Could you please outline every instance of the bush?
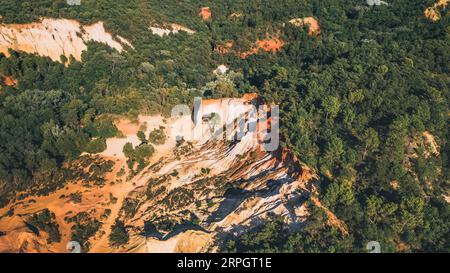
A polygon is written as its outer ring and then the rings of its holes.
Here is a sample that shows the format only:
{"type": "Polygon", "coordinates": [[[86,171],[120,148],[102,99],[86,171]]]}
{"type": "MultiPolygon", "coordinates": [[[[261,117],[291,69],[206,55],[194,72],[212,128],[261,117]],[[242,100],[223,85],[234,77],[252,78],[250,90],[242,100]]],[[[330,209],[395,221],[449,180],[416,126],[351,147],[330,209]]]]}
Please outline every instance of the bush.
{"type": "Polygon", "coordinates": [[[27,224],[39,228],[40,230],[44,230],[49,236],[47,240],[48,243],[59,242],[60,242],[61,238],[61,235],[59,230],[59,226],[56,221],[55,214],[50,212],[48,209],[44,209],[44,210],[40,212],[35,214],[28,220],[27,224]]]}
{"type": "Polygon", "coordinates": [[[82,194],[79,192],[75,193],[71,193],[69,196],[69,199],[74,203],[81,203],[82,201],[82,194]]]}
{"type": "Polygon", "coordinates": [[[137,132],[137,136],[138,138],[141,142],[142,143],[147,143],[147,141],[146,136],[144,132],[140,130],[140,131],[137,132]]]}
{"type": "Polygon", "coordinates": [[[109,239],[112,245],[117,247],[118,246],[126,244],[129,240],[129,236],[127,231],[123,223],[123,222],[118,219],[116,219],[116,221],[114,225],[113,225],[111,229],[111,233],[109,239]]]}
{"type": "Polygon", "coordinates": [[[155,129],[150,133],[149,138],[149,142],[150,142],[156,145],[160,145],[164,144],[166,140],[166,136],[163,128],[159,128],[161,129],[155,129]]]}
{"type": "Polygon", "coordinates": [[[89,123],[86,127],[86,131],[93,137],[109,138],[117,136],[119,133],[119,131],[112,121],[109,119],[100,119],[89,123]]]}
{"type": "Polygon", "coordinates": [[[100,227],[102,223],[96,219],[90,217],[88,212],[81,212],[72,217],[66,217],[65,219],[67,223],[74,223],[71,229],[72,234],[71,235],[71,240],[79,242],[82,247],[84,251],[88,251],[90,246],[88,241],[90,237],[94,236],[100,227]]]}
{"type": "Polygon", "coordinates": [[[85,150],[87,153],[94,154],[102,152],[107,149],[106,140],[105,138],[98,138],[92,140],[86,145],[85,150]]]}
{"type": "Polygon", "coordinates": [[[147,159],[153,155],[155,151],[154,147],[152,145],[148,144],[142,144],[135,149],[135,156],[137,161],[139,161],[141,159],[147,159]]]}

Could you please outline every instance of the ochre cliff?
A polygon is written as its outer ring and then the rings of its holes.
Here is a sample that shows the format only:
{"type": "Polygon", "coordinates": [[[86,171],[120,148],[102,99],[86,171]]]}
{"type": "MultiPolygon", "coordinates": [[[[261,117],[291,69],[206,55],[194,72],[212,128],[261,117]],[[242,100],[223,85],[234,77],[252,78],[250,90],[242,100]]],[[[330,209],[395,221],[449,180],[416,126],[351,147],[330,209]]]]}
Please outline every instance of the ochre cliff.
{"type": "Polygon", "coordinates": [[[127,40],[119,36],[115,37],[106,31],[102,22],[98,22],[90,25],[82,25],[78,22],[74,20],[44,18],[39,22],[24,24],[0,24],[0,52],[9,57],[8,49],[27,52],[49,57],[54,61],[61,61],[61,54],[68,58],[72,55],[76,60],[81,61],[81,53],[87,49],[87,43],[92,41],[106,44],[120,52],[124,50],[124,46],[133,47],[127,40]]]}
{"type": "Polygon", "coordinates": [[[77,225],[97,223],[98,230],[83,244],[85,251],[96,252],[200,252],[217,250],[216,239],[228,233],[240,234],[260,225],[273,214],[282,216],[291,228],[299,228],[309,215],[309,209],[306,203],[316,179],[314,172],[286,150],[265,151],[262,144],[268,129],[272,128],[274,119],[270,119],[267,125],[258,112],[256,117],[250,113],[257,106],[268,108],[255,94],[248,94],[241,98],[230,98],[199,101],[198,110],[191,114],[169,118],[139,116],[137,121],[132,123],[120,118],[116,123],[124,136],[124,141],[108,138],[106,151],[97,155],[84,155],[73,169],[81,178],[70,181],[63,188],[42,196],[29,195],[0,209],[0,252],[67,252],[66,244],[73,240],[77,225]],[[138,146],[135,137],[137,130],[145,125],[147,132],[155,128],[164,128],[167,138],[164,144],[155,146],[157,151],[152,157],[149,165],[136,174],[130,171],[119,146],[128,140],[138,146]],[[33,233],[27,219],[45,209],[53,213],[61,235],[61,242],[48,243],[46,232],[33,233]],[[117,220],[123,223],[129,238],[128,242],[118,247],[111,244],[112,227],[117,220]],[[89,182],[92,173],[105,164],[109,164],[108,172],[99,178],[104,183],[89,182]],[[217,137],[219,129],[228,125],[231,129],[227,132],[236,137],[241,132],[240,140],[217,137]],[[184,135],[180,127],[198,132],[184,135]],[[235,121],[243,116],[243,128],[235,121]],[[78,201],[70,197],[75,194],[81,195],[78,201]],[[220,116],[215,121],[212,116],[220,116]],[[216,126],[210,126],[213,120],[216,126]]]}

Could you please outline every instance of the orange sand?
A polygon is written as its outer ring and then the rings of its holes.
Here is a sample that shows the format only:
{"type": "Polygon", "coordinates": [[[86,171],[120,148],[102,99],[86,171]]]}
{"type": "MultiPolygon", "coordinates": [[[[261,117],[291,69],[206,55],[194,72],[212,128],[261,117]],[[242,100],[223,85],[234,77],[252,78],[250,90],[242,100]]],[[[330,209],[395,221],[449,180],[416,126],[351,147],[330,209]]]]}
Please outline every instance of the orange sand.
{"type": "Polygon", "coordinates": [[[267,39],[259,40],[256,42],[256,46],[252,49],[241,54],[241,58],[244,59],[250,55],[256,54],[259,50],[260,49],[262,49],[267,52],[275,53],[281,50],[285,43],[281,40],[276,38],[272,39],[267,39]]]}
{"type": "Polygon", "coordinates": [[[202,7],[200,10],[199,14],[202,18],[204,20],[208,20],[210,17],[211,19],[212,13],[209,7],[202,7]]]}

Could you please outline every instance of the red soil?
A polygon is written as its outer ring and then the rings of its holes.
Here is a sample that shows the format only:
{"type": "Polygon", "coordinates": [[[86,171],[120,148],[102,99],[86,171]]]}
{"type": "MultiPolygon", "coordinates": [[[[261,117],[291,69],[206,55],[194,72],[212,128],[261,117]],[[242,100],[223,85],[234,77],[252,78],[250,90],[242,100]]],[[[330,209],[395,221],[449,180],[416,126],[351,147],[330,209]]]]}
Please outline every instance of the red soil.
{"type": "Polygon", "coordinates": [[[216,44],[214,50],[215,51],[221,54],[225,54],[229,53],[233,46],[233,42],[231,41],[229,41],[224,44],[216,44]]]}
{"type": "Polygon", "coordinates": [[[9,86],[13,86],[17,85],[18,81],[10,76],[1,76],[0,74],[0,80],[2,80],[5,85],[9,86]]]}
{"type": "Polygon", "coordinates": [[[200,10],[199,14],[202,18],[204,20],[208,20],[212,15],[212,13],[209,7],[202,7],[200,10]]]}
{"type": "Polygon", "coordinates": [[[136,135],[139,130],[139,127],[137,123],[130,122],[129,120],[125,119],[117,119],[115,123],[116,127],[125,135],[136,135]]]}
{"type": "Polygon", "coordinates": [[[251,50],[244,52],[241,54],[241,58],[244,59],[250,55],[256,54],[259,50],[260,49],[262,49],[267,52],[275,53],[281,50],[285,43],[281,40],[276,38],[272,39],[267,39],[259,40],[256,42],[256,46],[251,49],[251,50]]]}

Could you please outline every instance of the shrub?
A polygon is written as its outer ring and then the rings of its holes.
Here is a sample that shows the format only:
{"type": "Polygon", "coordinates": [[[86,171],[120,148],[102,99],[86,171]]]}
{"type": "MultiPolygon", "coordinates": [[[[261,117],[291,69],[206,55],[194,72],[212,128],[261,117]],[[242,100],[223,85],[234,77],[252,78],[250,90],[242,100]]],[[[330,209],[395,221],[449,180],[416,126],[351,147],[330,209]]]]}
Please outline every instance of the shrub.
{"type": "Polygon", "coordinates": [[[61,235],[59,230],[59,226],[56,221],[55,214],[51,212],[47,209],[44,209],[44,210],[40,212],[35,214],[28,220],[27,224],[39,228],[40,230],[44,230],[49,236],[47,240],[48,243],[56,242],[60,242],[61,238],[61,235]]]}
{"type": "Polygon", "coordinates": [[[112,245],[117,247],[118,246],[126,244],[129,240],[129,236],[127,231],[123,223],[123,222],[118,219],[116,219],[116,221],[114,225],[113,225],[111,229],[111,233],[109,239],[112,245]]]}
{"type": "Polygon", "coordinates": [[[149,142],[150,142],[156,145],[160,145],[164,144],[166,140],[166,136],[163,128],[159,128],[161,129],[155,129],[150,133],[149,138],[149,142]]]}
{"type": "Polygon", "coordinates": [[[98,139],[94,139],[87,143],[87,144],[84,150],[88,153],[93,154],[99,153],[104,151],[107,147],[105,138],[96,138],[98,139]]]}

